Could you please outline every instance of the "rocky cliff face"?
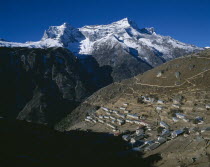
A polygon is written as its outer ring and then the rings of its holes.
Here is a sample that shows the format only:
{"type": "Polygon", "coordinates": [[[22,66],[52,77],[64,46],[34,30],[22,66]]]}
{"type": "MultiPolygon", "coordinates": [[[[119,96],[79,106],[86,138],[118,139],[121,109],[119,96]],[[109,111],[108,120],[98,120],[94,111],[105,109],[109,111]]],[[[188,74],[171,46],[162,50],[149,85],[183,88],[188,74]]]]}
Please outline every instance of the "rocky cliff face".
{"type": "Polygon", "coordinates": [[[90,79],[87,73],[84,72],[82,67],[76,57],[66,49],[61,48],[39,49],[17,48],[0,48],[0,75],[2,79],[0,85],[1,92],[0,97],[1,116],[40,123],[53,124],[67,114],[96,89],[95,87],[86,81],[90,79]]]}

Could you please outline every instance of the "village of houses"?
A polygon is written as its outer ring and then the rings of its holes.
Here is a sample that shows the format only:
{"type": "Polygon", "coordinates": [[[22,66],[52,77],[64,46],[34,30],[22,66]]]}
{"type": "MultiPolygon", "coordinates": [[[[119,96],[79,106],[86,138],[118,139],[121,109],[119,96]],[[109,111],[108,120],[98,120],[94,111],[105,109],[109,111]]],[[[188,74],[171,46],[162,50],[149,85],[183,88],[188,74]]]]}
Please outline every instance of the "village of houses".
{"type": "Polygon", "coordinates": [[[210,124],[208,124],[209,120],[207,118],[207,114],[210,109],[210,105],[202,103],[194,106],[193,101],[187,101],[183,104],[183,97],[179,96],[175,97],[169,101],[147,96],[140,96],[137,103],[128,102],[121,100],[111,106],[102,106],[96,111],[87,115],[85,119],[86,124],[90,127],[94,128],[103,129],[106,131],[115,135],[121,135],[123,140],[124,140],[130,145],[132,150],[136,151],[145,152],[149,152],[158,148],[168,142],[176,139],[182,136],[186,138],[191,136],[193,138],[197,139],[210,140],[210,124]],[[197,111],[192,111],[193,106],[197,111]]]}

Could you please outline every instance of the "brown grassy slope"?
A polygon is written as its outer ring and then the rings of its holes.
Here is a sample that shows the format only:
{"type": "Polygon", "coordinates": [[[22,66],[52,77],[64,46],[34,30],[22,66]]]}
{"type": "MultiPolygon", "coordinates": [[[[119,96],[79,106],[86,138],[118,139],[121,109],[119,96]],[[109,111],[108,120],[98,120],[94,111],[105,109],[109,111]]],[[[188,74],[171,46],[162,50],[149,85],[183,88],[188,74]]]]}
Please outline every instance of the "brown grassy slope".
{"type": "Polygon", "coordinates": [[[87,112],[95,111],[98,106],[105,106],[109,104],[114,104],[119,98],[123,98],[131,101],[135,101],[140,95],[153,94],[168,96],[175,95],[179,93],[183,94],[195,91],[207,90],[206,91],[210,90],[210,49],[194,54],[173,60],[144,73],[133,78],[114,83],[106,87],[101,89],[88,98],[87,100],[78,107],[70,114],[54,127],[58,130],[66,130],[74,124],[83,120],[87,112]],[[157,74],[161,71],[162,73],[161,77],[157,77],[157,74]],[[178,79],[175,74],[179,73],[178,79]]]}

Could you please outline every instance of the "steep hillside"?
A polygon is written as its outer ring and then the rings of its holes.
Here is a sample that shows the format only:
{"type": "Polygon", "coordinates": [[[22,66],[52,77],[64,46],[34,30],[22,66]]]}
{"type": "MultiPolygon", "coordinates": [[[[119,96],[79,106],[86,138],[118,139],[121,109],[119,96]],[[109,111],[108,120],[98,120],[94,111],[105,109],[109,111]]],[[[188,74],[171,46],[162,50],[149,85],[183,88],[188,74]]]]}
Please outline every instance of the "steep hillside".
{"type": "Polygon", "coordinates": [[[127,130],[131,131],[135,131],[139,124],[146,126],[146,136],[141,140],[150,141],[156,141],[157,137],[161,135],[161,129],[165,128],[172,132],[179,133],[174,131],[185,129],[182,133],[185,134],[174,138],[173,136],[165,139],[167,142],[161,145],[157,148],[146,147],[151,150],[144,151],[146,157],[156,153],[160,153],[163,159],[156,164],[159,166],[207,166],[210,164],[209,159],[210,150],[209,146],[210,134],[208,130],[210,119],[209,113],[210,103],[210,49],[205,51],[176,59],[155,68],[143,74],[130,79],[112,84],[96,92],[56,126],[57,130],[69,130],[77,128],[84,129],[91,129],[98,132],[107,132],[111,133],[116,132],[120,134],[127,130]],[[121,126],[118,121],[123,121],[121,126]],[[136,121],[136,117],[141,120],[136,121]],[[85,117],[88,122],[85,122],[85,117]],[[165,124],[161,123],[162,120],[165,124]]]}
{"type": "MultiPolygon", "coordinates": [[[[0,74],[1,78],[0,87],[0,106],[1,110],[0,116],[1,116],[13,119],[15,118],[39,123],[45,123],[51,125],[58,121],[74,108],[87,97],[102,86],[100,76],[103,75],[103,70],[95,63],[92,67],[94,72],[96,70],[94,77],[88,72],[73,54],[66,49],[62,48],[36,49],[22,48],[0,48],[0,74]],[[95,81],[91,81],[93,77],[95,81]]],[[[90,61],[93,65],[94,60],[90,61]]],[[[107,81],[108,79],[108,73],[107,75],[107,81]]]]}
{"type": "Polygon", "coordinates": [[[160,94],[160,96],[173,96],[173,93],[176,94],[180,92],[187,92],[192,90],[201,89],[208,89],[209,82],[207,77],[209,72],[210,66],[209,67],[210,61],[210,50],[206,50],[199,53],[183,57],[178,58],[155,68],[135,77],[120,82],[116,82],[98,91],[91,96],[83,102],[83,104],[76,109],[86,114],[86,112],[84,112],[80,109],[84,104],[84,106],[88,105],[93,106],[103,106],[107,104],[114,103],[121,98],[130,101],[129,99],[134,99],[135,102],[137,97],[146,94],[160,94]]]}

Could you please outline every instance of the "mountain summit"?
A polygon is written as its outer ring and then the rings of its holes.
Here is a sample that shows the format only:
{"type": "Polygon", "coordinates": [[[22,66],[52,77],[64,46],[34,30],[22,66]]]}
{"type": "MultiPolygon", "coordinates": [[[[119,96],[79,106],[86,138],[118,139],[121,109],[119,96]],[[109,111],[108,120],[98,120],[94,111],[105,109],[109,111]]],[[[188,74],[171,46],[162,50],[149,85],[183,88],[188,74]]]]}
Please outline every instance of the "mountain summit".
{"type": "Polygon", "coordinates": [[[138,29],[138,27],[136,23],[128,18],[124,18],[124,19],[111,23],[110,25],[113,25],[117,27],[127,28],[128,27],[132,27],[138,29]]]}
{"type": "Polygon", "coordinates": [[[75,28],[66,22],[60,26],[52,26],[44,32],[43,38],[39,41],[35,42],[19,43],[0,41],[0,46],[13,47],[45,48],[56,47],[63,47],[68,49],[80,58],[85,58],[88,56],[92,56],[100,66],[110,66],[112,69],[112,75],[115,81],[131,77],[161,64],[172,59],[194,52],[204,49],[192,45],[183,43],[168,36],[162,36],[156,33],[153,27],[140,29],[135,22],[132,21],[127,18],[105,25],[90,25],[79,28],[75,28]]]}
{"type": "Polygon", "coordinates": [[[70,24],[66,23],[65,23],[60,26],[52,26],[46,31],[44,33],[42,40],[43,41],[50,39],[56,40],[60,42],[64,47],[67,47],[69,43],[73,43],[81,41],[83,36],[79,30],[73,27],[70,24]]]}

